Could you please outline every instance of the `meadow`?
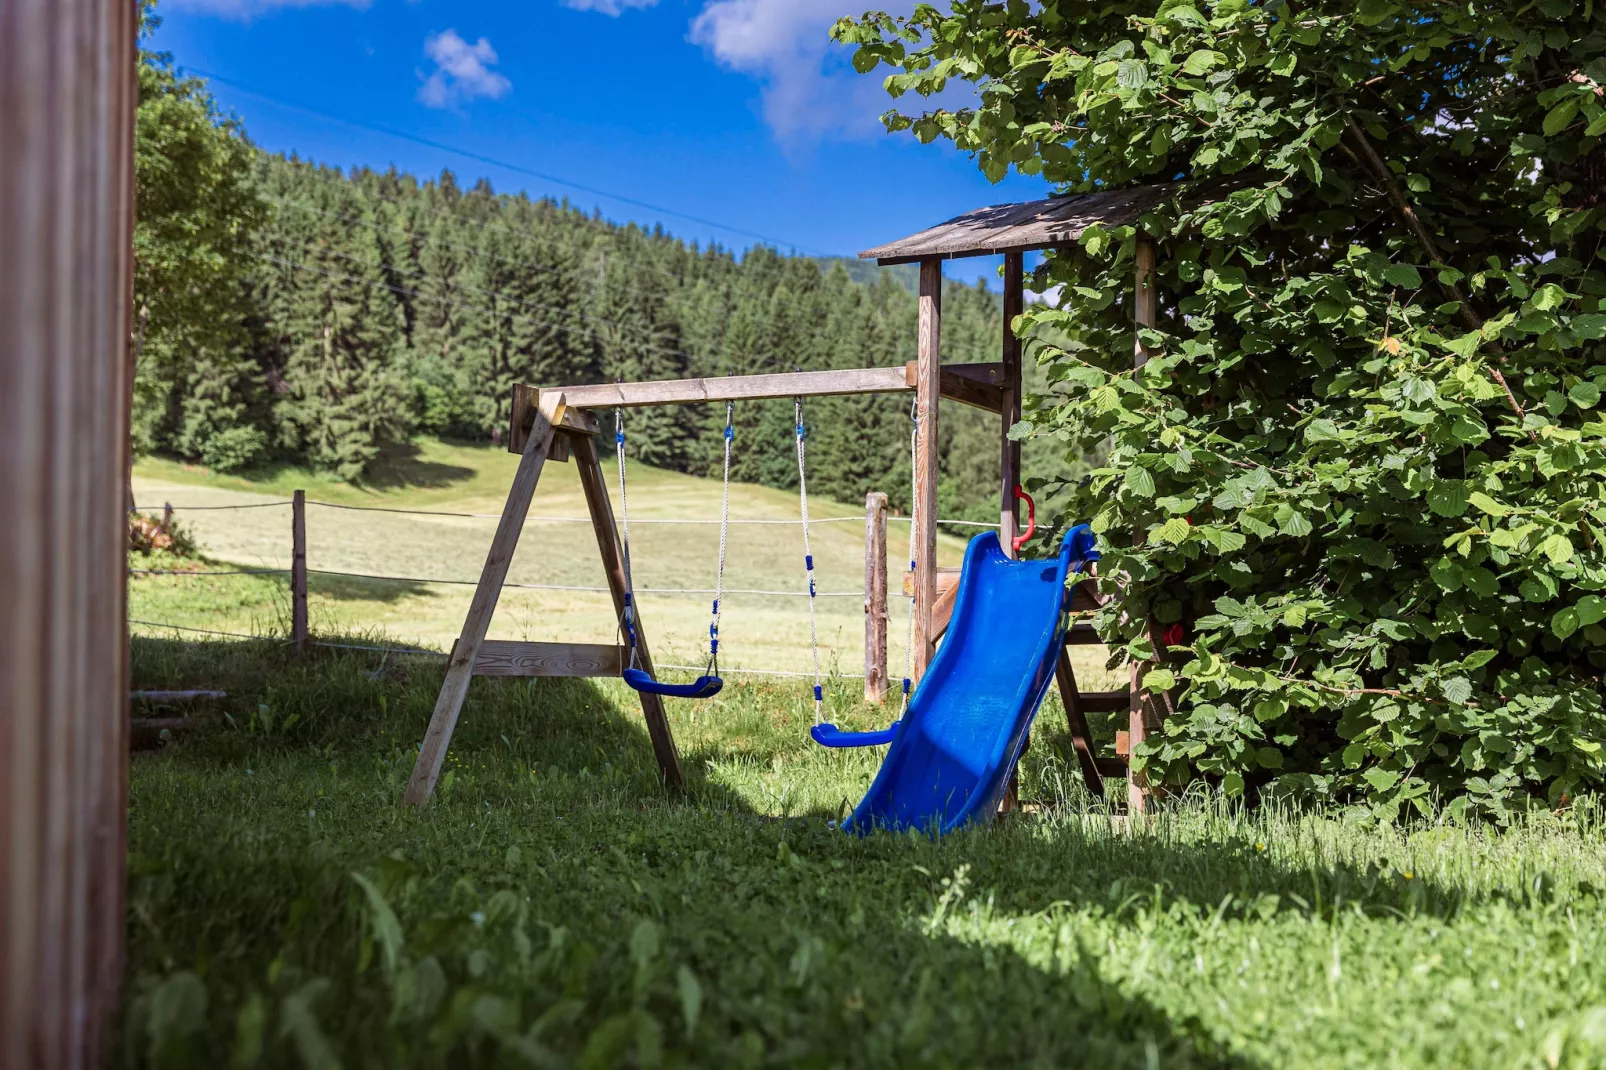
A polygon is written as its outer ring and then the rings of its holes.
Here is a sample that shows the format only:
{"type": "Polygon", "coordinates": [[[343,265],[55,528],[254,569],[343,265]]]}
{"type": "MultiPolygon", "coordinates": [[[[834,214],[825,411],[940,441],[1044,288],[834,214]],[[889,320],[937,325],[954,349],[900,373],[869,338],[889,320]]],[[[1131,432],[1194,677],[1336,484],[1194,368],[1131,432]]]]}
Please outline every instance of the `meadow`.
{"type": "MultiPolygon", "coordinates": [[[[131,1067],[741,1066],[1438,1067],[1606,1067],[1606,817],[1592,802],[1499,827],[1436,821],[1382,828],[1362,814],[1243,808],[1201,792],[1165,801],[1157,816],[1131,822],[1085,790],[1068,751],[1058,702],[1045,703],[1020,773],[1024,811],[941,842],[893,834],[853,840],[831,826],[865,791],[882,751],[824,751],[807,739],[812,713],[804,680],[738,678],[713,700],[669,704],[690,787],[676,794],[660,785],[634,694],[612,680],[476,680],[433,805],[413,812],[399,802],[441,680],[438,657],[351,648],[449,644],[470,588],[313,576],[313,623],[325,644],[298,658],[281,642],[285,583],[277,576],[137,576],[132,583],[131,617],[269,636],[257,641],[214,640],[136,625],[133,679],[139,689],[223,688],[228,698],[195,708],[191,728],[132,760],[126,1002],[113,1063],[131,1067]]],[[[141,504],[243,504],[282,500],[296,486],[329,503],[495,513],[513,459],[429,440],[362,489],[289,470],[242,480],[146,460],[135,474],[141,504]]],[[[473,578],[493,521],[319,508],[308,511],[314,569],[473,578]]],[[[146,555],[135,567],[277,567],[288,558],[287,509],[179,512],[201,543],[203,562],[146,555]]],[[[605,640],[613,626],[605,594],[519,590],[505,602],[493,636],[605,640]]],[[[736,664],[808,667],[802,601],[770,596],[733,604],[726,626],[736,664]]],[[[542,520],[528,527],[512,576],[518,582],[601,584],[588,530],[542,520]]],[[[712,567],[711,526],[642,526],[641,583],[699,587],[712,567]]],[[[717,486],[637,467],[631,516],[715,516],[717,486]]],[[[796,526],[737,528],[751,544],[731,558],[731,587],[793,581],[796,526]]],[[[692,660],[705,623],[703,599],[662,595],[647,604],[654,641],[692,660]]],[[[822,589],[855,588],[862,578],[862,522],[816,534],[822,589]]],[[[821,599],[830,663],[858,670],[861,602],[821,599]]],[[[830,680],[827,714],[851,728],[883,725],[895,710],[864,705],[858,680],[830,680]]],[[[533,513],[580,515],[573,468],[553,466],[533,513]]],[[[779,491],[738,487],[734,515],[789,520],[796,499],[779,491]]],[[[1102,651],[1082,649],[1078,672],[1102,687],[1102,651]]],[[[852,515],[854,507],[823,502],[814,512],[852,515]]]]}
{"type": "MultiPolygon", "coordinates": [[[[865,788],[880,754],[823,751],[806,740],[810,711],[793,687],[739,682],[711,701],[670,705],[691,786],[683,796],[660,787],[635,702],[615,681],[475,681],[436,802],[420,813],[398,805],[440,678],[435,661],[323,648],[300,660],[280,644],[139,639],[133,653],[138,687],[220,686],[230,693],[186,735],[132,764],[127,1005],[115,1062],[127,1066],[604,1066],[1599,1067],[1606,1057],[1606,825],[1597,809],[1537,814],[1505,829],[1432,823],[1389,829],[1346,816],[1239,810],[1202,796],[1171,801],[1157,817],[1129,824],[1085,793],[1062,748],[1061,723],[1045,710],[1022,771],[1029,811],[938,843],[914,835],[851,839],[829,825],[865,788]]],[[[831,715],[860,726],[876,720],[846,681],[830,693],[831,715]]]]}
{"type": "MultiPolygon", "coordinates": [[[[149,513],[173,503],[176,518],[198,541],[206,563],[136,557],[134,568],[198,570],[289,568],[291,544],[289,496],[303,488],[312,502],[307,511],[310,621],[314,631],[383,631],[392,641],[448,650],[459,629],[518,459],[503,450],[423,438],[416,447],[391,453],[361,487],[295,467],[236,478],[161,459],[141,459],[134,470],[135,501],[149,513]],[[423,515],[378,510],[423,510],[480,516],[423,515]]],[[[628,470],[634,570],[646,633],[658,663],[698,664],[705,658],[710,594],[715,581],[720,495],[719,483],[636,464],[628,470]],[[693,589],[693,594],[653,594],[664,587],[693,589]]],[[[750,484],[734,484],[731,493],[732,519],[765,522],[731,526],[725,576],[722,663],[730,668],[812,671],[797,494],[750,484]]],[[[508,581],[570,589],[505,589],[490,638],[610,642],[618,636],[611,600],[600,591],[604,578],[583,500],[574,464],[547,464],[508,581]]],[[[288,617],[288,582],[283,576],[135,575],[129,614],[134,620],[253,634],[284,634],[288,617]]],[[[816,602],[823,669],[858,674],[863,665],[864,504],[811,499],[811,517],[848,519],[810,525],[820,596],[816,602]]],[[[897,594],[907,555],[907,522],[889,522],[889,663],[893,677],[902,674],[908,602],[897,594]]],[[[1077,663],[1086,686],[1102,686],[1104,653],[1090,649],[1077,663]]],[[[946,533],[939,540],[939,563],[958,565],[964,538],[946,533]]],[[[617,516],[620,512],[613,461],[603,460],[617,516]]],[[[138,623],[136,634],[172,634],[138,623]]]]}

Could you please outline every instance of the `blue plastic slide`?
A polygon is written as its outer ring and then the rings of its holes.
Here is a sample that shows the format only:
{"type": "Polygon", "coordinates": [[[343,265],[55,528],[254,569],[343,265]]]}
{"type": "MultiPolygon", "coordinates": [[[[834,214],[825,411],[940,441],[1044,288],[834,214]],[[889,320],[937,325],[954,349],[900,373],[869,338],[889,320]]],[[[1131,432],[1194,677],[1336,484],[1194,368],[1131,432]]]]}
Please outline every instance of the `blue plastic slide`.
{"type": "Polygon", "coordinates": [[[862,835],[877,829],[918,829],[933,835],[944,835],[971,821],[989,819],[996,810],[1018,758],[1032,720],[1052,680],[1063,639],[1066,576],[1097,556],[1092,532],[1082,524],[1065,533],[1057,559],[1017,561],[1004,556],[995,531],[978,535],[968,544],[950,626],[897,728],[887,755],[867,794],[843,828],[862,835]]]}

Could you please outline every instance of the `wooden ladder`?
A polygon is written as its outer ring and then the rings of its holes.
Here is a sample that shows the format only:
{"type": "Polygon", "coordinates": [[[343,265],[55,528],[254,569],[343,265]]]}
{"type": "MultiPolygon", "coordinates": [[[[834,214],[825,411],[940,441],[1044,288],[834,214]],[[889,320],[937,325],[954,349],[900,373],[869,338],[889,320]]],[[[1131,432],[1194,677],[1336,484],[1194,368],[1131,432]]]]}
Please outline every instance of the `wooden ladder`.
{"type": "MultiPolygon", "coordinates": [[[[1078,686],[1068,651],[1070,646],[1097,645],[1102,642],[1090,622],[1074,621],[1066,632],[1065,643],[1058,655],[1056,679],[1066,714],[1072,745],[1086,782],[1095,794],[1104,796],[1104,777],[1128,777],[1128,766],[1123,757],[1099,758],[1094,751],[1086,714],[1128,711],[1131,702],[1129,689],[1084,692],[1078,686]]],[[[1069,611],[1073,614],[1084,614],[1099,608],[1104,599],[1096,592],[1096,581],[1090,578],[1073,587],[1069,611]]],[[[1124,756],[1125,750],[1121,745],[1127,733],[1117,732],[1117,753],[1124,756]]]]}

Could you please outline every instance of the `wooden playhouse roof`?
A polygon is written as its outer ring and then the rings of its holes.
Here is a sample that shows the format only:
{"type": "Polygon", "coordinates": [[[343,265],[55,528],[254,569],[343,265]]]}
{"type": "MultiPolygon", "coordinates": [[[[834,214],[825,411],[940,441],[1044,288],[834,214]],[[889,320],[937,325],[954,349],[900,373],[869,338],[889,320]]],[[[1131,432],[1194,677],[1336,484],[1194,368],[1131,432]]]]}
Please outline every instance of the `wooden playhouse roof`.
{"type": "Polygon", "coordinates": [[[933,258],[944,259],[1048,248],[1073,242],[1092,224],[1123,225],[1134,222],[1163,195],[1164,186],[1143,186],[979,208],[913,235],[858,253],[861,259],[874,259],[884,266],[933,258]]]}

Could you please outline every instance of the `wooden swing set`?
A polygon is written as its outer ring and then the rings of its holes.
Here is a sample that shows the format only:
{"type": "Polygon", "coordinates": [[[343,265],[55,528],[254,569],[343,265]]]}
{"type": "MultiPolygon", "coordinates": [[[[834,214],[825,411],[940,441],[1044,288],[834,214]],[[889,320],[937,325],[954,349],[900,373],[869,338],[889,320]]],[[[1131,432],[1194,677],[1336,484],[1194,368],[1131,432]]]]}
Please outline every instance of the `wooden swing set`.
{"type": "MultiPolygon", "coordinates": [[[[514,386],[508,448],[521,458],[465,620],[449,658],[444,680],[404,798],[409,805],[423,805],[432,794],[473,676],[620,677],[628,667],[620,645],[487,640],[486,636],[545,462],[576,463],[616,615],[622,622],[631,613],[634,665],[649,676],[654,672],[639,613],[630,604],[628,566],[594,439],[603,429],[593,410],[878,393],[914,393],[917,430],[914,455],[912,671],[916,681],[929,663],[952,609],[958,575],[936,567],[939,400],[948,399],[1000,415],[1000,545],[1011,554],[1020,527],[1016,503],[1021,449],[1007,434],[1021,416],[1021,343],[1010,327],[1024,307],[1023,253],[1074,243],[1091,224],[1132,225],[1161,195],[1156,186],[977,209],[917,234],[858,254],[882,265],[919,263],[917,359],[903,366],[542,388],[514,386]],[[1004,255],[1002,353],[997,363],[942,365],[940,359],[942,260],[996,254],[1004,255]]],[[[1105,776],[1129,776],[1124,756],[1156,726],[1160,712],[1139,686],[1145,666],[1133,666],[1127,690],[1080,692],[1067,653],[1060,651],[1057,678],[1078,763],[1091,788],[1101,793],[1105,776]],[[1100,758],[1094,752],[1085,714],[1129,710],[1128,730],[1117,735],[1117,758],[1100,758]]],[[[682,788],[684,777],[661,697],[643,690],[642,707],[654,753],[666,783],[682,788]]],[[[1153,243],[1140,238],[1136,253],[1134,327],[1156,323],[1153,243]]],[[[1089,612],[1102,602],[1092,581],[1084,581],[1071,593],[1070,612],[1089,612]]],[[[1129,811],[1142,812],[1148,792],[1140,775],[1129,777],[1129,811]]],[[[1090,624],[1080,622],[1067,630],[1067,645],[1100,643],[1090,624]]],[[[1140,339],[1134,344],[1134,364],[1141,366],[1148,354],[1140,339]]]]}

